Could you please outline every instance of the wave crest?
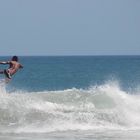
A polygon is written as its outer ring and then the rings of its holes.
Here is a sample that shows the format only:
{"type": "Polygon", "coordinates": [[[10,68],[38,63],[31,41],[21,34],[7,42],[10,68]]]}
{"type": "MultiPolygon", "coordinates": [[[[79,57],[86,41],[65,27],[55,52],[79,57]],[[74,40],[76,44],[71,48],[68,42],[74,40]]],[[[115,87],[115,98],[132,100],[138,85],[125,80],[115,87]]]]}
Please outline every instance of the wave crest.
{"type": "Polygon", "coordinates": [[[12,132],[17,133],[24,132],[28,133],[33,132],[50,132],[55,131],[78,130],[107,129],[129,129],[140,128],[140,95],[132,95],[125,92],[120,89],[119,85],[115,82],[109,82],[105,84],[97,86],[93,86],[88,89],[78,89],[74,88],[61,91],[55,91],[33,92],[31,93],[20,91],[10,93],[10,94],[6,92],[4,84],[0,86],[0,132],[12,132]]]}

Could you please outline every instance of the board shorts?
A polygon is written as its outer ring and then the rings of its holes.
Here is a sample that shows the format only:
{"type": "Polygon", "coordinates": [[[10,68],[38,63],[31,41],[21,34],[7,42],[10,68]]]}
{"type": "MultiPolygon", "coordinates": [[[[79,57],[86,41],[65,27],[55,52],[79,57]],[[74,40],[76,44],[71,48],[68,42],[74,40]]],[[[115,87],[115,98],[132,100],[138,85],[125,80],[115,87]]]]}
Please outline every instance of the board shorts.
{"type": "Polygon", "coordinates": [[[9,71],[5,69],[4,72],[5,76],[9,79],[11,79],[11,76],[9,72],[7,72],[9,71]]]}

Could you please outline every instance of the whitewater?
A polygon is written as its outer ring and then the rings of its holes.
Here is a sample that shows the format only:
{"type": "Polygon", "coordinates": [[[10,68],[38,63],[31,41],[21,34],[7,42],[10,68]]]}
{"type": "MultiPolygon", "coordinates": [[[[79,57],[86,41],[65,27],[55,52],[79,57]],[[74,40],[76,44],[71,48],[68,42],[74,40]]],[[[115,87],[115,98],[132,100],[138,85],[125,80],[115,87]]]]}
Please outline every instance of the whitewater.
{"type": "Polygon", "coordinates": [[[0,139],[22,139],[38,139],[36,140],[44,139],[85,139],[87,140],[92,138],[97,140],[100,139],[139,139],[140,137],[139,130],[140,132],[140,96],[138,93],[136,94],[129,93],[121,89],[118,83],[110,81],[112,82],[107,82],[102,85],[91,86],[86,89],[79,89],[75,88],[63,90],[53,91],[30,92],[19,90],[12,92],[8,92],[4,83],[0,85],[0,139]]]}

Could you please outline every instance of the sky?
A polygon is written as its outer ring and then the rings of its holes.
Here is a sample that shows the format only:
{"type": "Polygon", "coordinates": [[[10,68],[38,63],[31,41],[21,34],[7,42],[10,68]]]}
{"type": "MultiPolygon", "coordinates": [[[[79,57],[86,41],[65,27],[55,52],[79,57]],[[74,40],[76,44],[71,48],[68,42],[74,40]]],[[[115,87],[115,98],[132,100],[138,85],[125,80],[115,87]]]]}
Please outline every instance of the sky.
{"type": "Polygon", "coordinates": [[[140,55],[140,0],[1,0],[0,3],[0,55],[66,55],[140,55]]]}

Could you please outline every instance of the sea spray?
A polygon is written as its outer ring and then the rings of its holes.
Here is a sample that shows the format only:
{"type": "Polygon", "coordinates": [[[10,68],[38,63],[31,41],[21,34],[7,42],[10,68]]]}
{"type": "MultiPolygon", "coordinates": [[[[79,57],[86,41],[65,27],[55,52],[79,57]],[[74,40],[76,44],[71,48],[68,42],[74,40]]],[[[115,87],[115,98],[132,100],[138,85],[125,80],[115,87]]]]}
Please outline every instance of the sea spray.
{"type": "Polygon", "coordinates": [[[59,91],[52,91],[34,92],[30,93],[23,91],[24,92],[19,91],[13,92],[9,94],[3,86],[0,87],[1,94],[0,107],[0,131],[4,133],[9,132],[17,133],[24,132],[28,133],[35,132],[48,132],[57,131],[78,130],[117,129],[131,129],[140,128],[140,118],[139,120],[140,112],[140,95],[132,95],[121,90],[118,84],[108,82],[103,85],[94,86],[87,89],[76,89],[76,88],[59,91]]]}

